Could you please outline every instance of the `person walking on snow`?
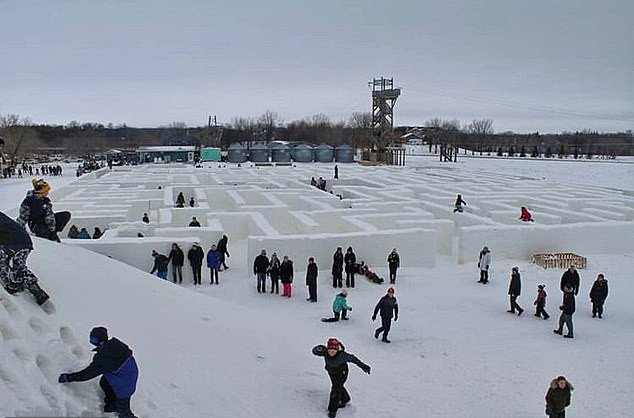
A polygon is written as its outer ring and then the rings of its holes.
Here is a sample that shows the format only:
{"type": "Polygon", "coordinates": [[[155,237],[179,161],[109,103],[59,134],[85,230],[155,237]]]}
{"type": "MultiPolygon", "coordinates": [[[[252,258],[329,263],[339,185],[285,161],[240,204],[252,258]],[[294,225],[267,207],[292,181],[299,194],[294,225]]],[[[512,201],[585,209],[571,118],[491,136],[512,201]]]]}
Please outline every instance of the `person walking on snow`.
{"type": "Polygon", "coordinates": [[[281,282],[283,286],[283,292],[282,296],[291,297],[292,289],[292,283],[294,275],[293,266],[292,262],[288,256],[284,256],[282,262],[280,266],[280,276],[281,282]]]}
{"type": "Polygon", "coordinates": [[[464,210],[463,205],[465,206],[468,204],[461,198],[463,197],[459,194],[458,193],[454,206],[455,206],[453,211],[454,213],[457,212],[462,213],[464,210]]]}
{"type": "Polygon", "coordinates": [[[521,292],[521,279],[519,271],[519,268],[516,266],[512,268],[511,274],[511,278],[508,293],[510,297],[510,308],[507,312],[511,313],[515,313],[516,308],[520,317],[524,310],[520,307],[516,300],[520,296],[521,292]]]}
{"type": "Polygon", "coordinates": [[[41,305],[49,299],[49,295],[39,286],[37,276],[27,267],[26,262],[29,255],[33,248],[32,241],[29,235],[21,225],[4,214],[0,211],[0,282],[8,293],[13,294],[20,292],[26,289],[33,295],[38,305],[41,305]]]}
{"type": "Polygon", "coordinates": [[[395,323],[398,319],[398,304],[394,295],[395,291],[393,287],[390,287],[387,292],[379,301],[375,307],[372,319],[374,322],[376,319],[377,313],[380,313],[382,324],[382,326],[376,329],[374,335],[375,339],[378,339],[379,335],[383,332],[382,341],[386,343],[392,342],[387,338],[391,327],[391,322],[393,315],[395,323]]]}
{"type": "Polygon", "coordinates": [[[573,331],[573,326],[572,317],[575,311],[575,296],[573,292],[573,289],[569,287],[564,287],[563,303],[560,307],[561,313],[559,320],[559,324],[558,329],[552,331],[555,333],[561,335],[563,334],[563,329],[564,323],[568,329],[568,333],[563,337],[568,338],[574,338],[573,331]]]}
{"type": "Polygon", "coordinates": [[[333,260],[332,269],[331,273],[333,278],[333,288],[342,287],[342,276],[344,261],[344,256],[341,247],[338,247],[333,255],[333,260]]]}
{"type": "Polygon", "coordinates": [[[184,196],[182,192],[179,192],[179,193],[176,200],[176,207],[179,208],[184,208],[185,206],[185,200],[184,196]]]}
{"type": "Polygon", "coordinates": [[[580,282],[580,278],[579,274],[574,265],[571,265],[563,274],[561,278],[560,285],[560,291],[564,292],[565,287],[569,287],[573,289],[574,294],[577,295],[579,290],[580,282]]]}
{"type": "Polygon", "coordinates": [[[334,170],[334,178],[337,179],[340,177],[338,175],[339,171],[338,167],[335,163],[334,170]]]}
{"type": "Polygon", "coordinates": [[[350,396],[344,385],[348,377],[349,372],[348,363],[352,363],[358,366],[365,373],[370,374],[372,368],[360,360],[355,355],[346,352],[343,344],[333,337],[327,340],[327,345],[318,345],[312,348],[312,352],[315,356],[324,357],[325,363],[325,368],[331,380],[331,388],[328,407],[328,418],[336,418],[337,410],[346,406],[350,400],[350,396]]]}
{"type": "Polygon", "coordinates": [[[228,239],[227,235],[223,234],[222,238],[218,241],[217,246],[218,252],[219,250],[222,255],[222,268],[219,270],[225,269],[225,270],[229,268],[226,263],[226,258],[230,258],[230,253],[229,255],[227,247],[228,245],[228,239]]]}
{"type": "Polygon", "coordinates": [[[108,330],[104,327],[94,327],[90,333],[90,343],[97,347],[92,351],[96,352],[90,364],[82,370],[74,373],[64,373],[59,376],[58,383],[64,383],[88,381],[102,374],[99,384],[105,395],[103,412],[116,412],[119,418],[134,418],[135,416],[131,410],[130,404],[131,398],[135,391],[139,372],[132,350],[124,343],[116,338],[108,338],[108,330]]]}
{"type": "Polygon", "coordinates": [[[332,307],[333,313],[333,317],[322,320],[325,322],[337,322],[341,319],[343,320],[347,320],[347,311],[352,311],[352,307],[349,306],[347,302],[348,291],[344,287],[340,293],[336,295],[333,301],[332,307]]]}
{"type": "Polygon", "coordinates": [[[349,246],[344,257],[345,268],[346,276],[346,288],[355,288],[355,280],[354,276],[355,272],[356,256],[351,246],[349,246]]]}
{"type": "Polygon", "coordinates": [[[274,293],[279,294],[279,287],[280,269],[281,265],[276,253],[274,251],[270,260],[268,271],[269,276],[271,280],[271,294],[274,293]]]}
{"type": "Polygon", "coordinates": [[[491,263],[491,253],[488,247],[484,246],[479,255],[478,267],[480,270],[480,278],[478,283],[487,284],[488,282],[488,274],[491,263]]]}
{"type": "Polygon", "coordinates": [[[603,274],[599,273],[594,283],[589,294],[590,299],[592,303],[592,318],[597,317],[602,318],[603,310],[603,305],[608,295],[608,283],[603,274]]]}
{"type": "Polygon", "coordinates": [[[545,310],[546,300],[547,295],[544,289],[546,285],[540,284],[538,286],[538,290],[536,300],[533,302],[536,307],[536,313],[534,314],[537,318],[543,315],[543,319],[546,320],[550,317],[545,310]]]}
{"type": "Polygon", "coordinates": [[[152,250],[152,256],[154,259],[154,264],[150,274],[154,274],[155,272],[158,277],[164,280],[167,280],[168,274],[168,268],[169,260],[165,255],[159,254],[156,250],[152,250]]]}
{"type": "Polygon", "coordinates": [[[397,252],[396,248],[393,248],[389,255],[387,259],[389,270],[390,283],[395,285],[397,269],[400,267],[400,258],[397,252]]]}
{"type": "Polygon", "coordinates": [[[569,406],[571,402],[571,393],[574,389],[573,385],[563,376],[559,376],[550,382],[545,398],[546,402],[546,409],[545,411],[549,418],[565,418],[565,408],[569,406]]]}
{"type": "Polygon", "coordinates": [[[309,257],[306,274],[306,284],[308,288],[309,296],[306,300],[312,302],[317,302],[317,289],[318,267],[314,261],[314,257],[309,257]]]}
{"type": "Polygon", "coordinates": [[[254,259],[253,271],[257,281],[257,289],[258,293],[266,292],[266,275],[269,265],[269,260],[266,254],[266,250],[262,249],[261,254],[254,259]]]}
{"type": "Polygon", "coordinates": [[[184,253],[180,247],[177,243],[173,243],[172,248],[168,256],[168,260],[171,261],[172,269],[173,283],[177,283],[177,275],[178,277],[178,283],[182,283],[182,269],[184,262],[184,253]]]}
{"type": "Polygon", "coordinates": [[[219,270],[221,265],[222,255],[217,249],[215,244],[213,244],[207,254],[206,261],[207,259],[207,265],[210,270],[210,284],[214,284],[214,276],[215,278],[215,284],[217,285],[219,284],[218,279],[219,270]]]}
{"type": "Polygon", "coordinates": [[[42,179],[38,180],[34,178],[32,182],[34,190],[28,191],[26,196],[22,202],[19,209],[19,217],[15,220],[24,227],[28,226],[31,231],[38,237],[45,238],[53,241],[60,242],[58,235],[65,227],[71,217],[71,213],[66,211],[55,213],[53,212],[52,203],[48,196],[51,188],[47,182],[42,179]]]}
{"type": "Polygon", "coordinates": [[[204,252],[198,242],[193,242],[192,246],[188,252],[188,259],[190,263],[192,270],[194,285],[201,285],[201,275],[202,263],[204,256],[205,258],[204,252]]]}

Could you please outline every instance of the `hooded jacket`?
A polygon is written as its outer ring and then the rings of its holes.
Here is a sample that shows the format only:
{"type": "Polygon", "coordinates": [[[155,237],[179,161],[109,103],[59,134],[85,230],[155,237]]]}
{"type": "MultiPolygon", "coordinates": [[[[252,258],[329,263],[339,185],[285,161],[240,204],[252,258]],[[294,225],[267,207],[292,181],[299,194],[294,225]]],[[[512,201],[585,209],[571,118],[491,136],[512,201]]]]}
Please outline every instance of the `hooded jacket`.
{"type": "Polygon", "coordinates": [[[608,295],[608,283],[606,279],[600,279],[602,280],[597,279],[593,284],[592,288],[589,294],[590,298],[593,302],[603,303],[608,295]]]}
{"type": "Polygon", "coordinates": [[[103,374],[115,393],[117,399],[125,399],[130,398],[135,391],[138,378],[138,367],[134,358],[133,353],[126,344],[115,338],[111,338],[101,346],[94,349],[96,353],[91,363],[84,369],[78,372],[67,374],[68,382],[77,381],[86,381],[103,374]]]}
{"type": "Polygon", "coordinates": [[[571,397],[571,391],[575,389],[570,382],[566,381],[566,387],[563,389],[559,388],[557,383],[557,379],[553,379],[550,383],[545,399],[546,399],[546,410],[555,413],[559,413],[563,412],[566,407],[570,405],[571,397]]]}

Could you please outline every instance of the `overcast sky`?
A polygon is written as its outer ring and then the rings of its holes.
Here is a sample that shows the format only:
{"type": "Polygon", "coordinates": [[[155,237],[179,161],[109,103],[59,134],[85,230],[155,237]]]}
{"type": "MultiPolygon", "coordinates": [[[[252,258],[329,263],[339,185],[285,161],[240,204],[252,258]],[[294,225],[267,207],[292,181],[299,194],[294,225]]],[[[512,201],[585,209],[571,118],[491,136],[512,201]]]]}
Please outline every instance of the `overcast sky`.
{"type": "Polygon", "coordinates": [[[0,0],[0,113],[17,113],[42,123],[95,122],[151,127],[182,120],[192,127],[206,124],[207,115],[215,115],[222,124],[237,116],[257,116],[268,109],[279,114],[286,123],[323,112],[333,120],[347,119],[353,112],[371,111],[371,94],[366,82],[378,76],[392,77],[403,90],[395,109],[395,125],[416,125],[436,116],[466,123],[476,118],[492,118],[495,131],[542,132],[589,129],[608,131],[634,129],[634,0],[437,0],[386,1],[360,0],[280,1],[274,0],[126,1],[12,1],[0,0]]]}

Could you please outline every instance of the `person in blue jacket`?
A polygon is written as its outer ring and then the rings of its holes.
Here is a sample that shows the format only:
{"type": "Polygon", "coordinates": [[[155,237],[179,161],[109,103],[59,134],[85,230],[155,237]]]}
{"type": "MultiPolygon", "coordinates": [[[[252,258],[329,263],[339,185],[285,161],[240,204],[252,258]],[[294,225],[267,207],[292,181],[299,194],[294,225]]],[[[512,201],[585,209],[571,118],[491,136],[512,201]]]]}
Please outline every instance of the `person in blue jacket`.
{"type": "Polygon", "coordinates": [[[222,263],[223,256],[221,252],[217,248],[215,244],[213,244],[207,254],[207,265],[210,270],[210,284],[214,284],[214,276],[215,278],[215,284],[219,284],[218,281],[219,270],[222,263]]]}
{"type": "Polygon", "coordinates": [[[352,311],[352,307],[348,306],[347,299],[348,291],[344,287],[340,293],[336,295],[332,305],[333,317],[325,319],[324,322],[337,322],[341,319],[343,320],[347,320],[347,311],[352,311]]]}
{"type": "Polygon", "coordinates": [[[136,418],[130,407],[130,400],[136,389],[139,371],[131,349],[124,343],[116,338],[108,338],[108,330],[104,327],[94,327],[90,333],[90,343],[97,347],[92,351],[96,352],[91,363],[83,370],[73,373],[64,373],[59,376],[58,382],[62,383],[88,381],[102,374],[99,384],[105,395],[104,412],[117,412],[119,418],[136,418]]]}

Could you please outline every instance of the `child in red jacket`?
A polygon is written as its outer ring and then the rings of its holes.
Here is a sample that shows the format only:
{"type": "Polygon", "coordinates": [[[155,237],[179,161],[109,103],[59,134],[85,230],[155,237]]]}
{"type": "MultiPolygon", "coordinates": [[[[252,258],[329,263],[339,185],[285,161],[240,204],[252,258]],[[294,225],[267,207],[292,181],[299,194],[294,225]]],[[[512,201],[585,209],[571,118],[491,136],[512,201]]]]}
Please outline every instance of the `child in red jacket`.
{"type": "Polygon", "coordinates": [[[545,310],[546,298],[547,295],[544,289],[545,285],[541,284],[538,287],[537,297],[534,303],[536,307],[536,312],[534,316],[539,317],[543,315],[543,319],[545,320],[549,318],[549,316],[545,310]]]}

